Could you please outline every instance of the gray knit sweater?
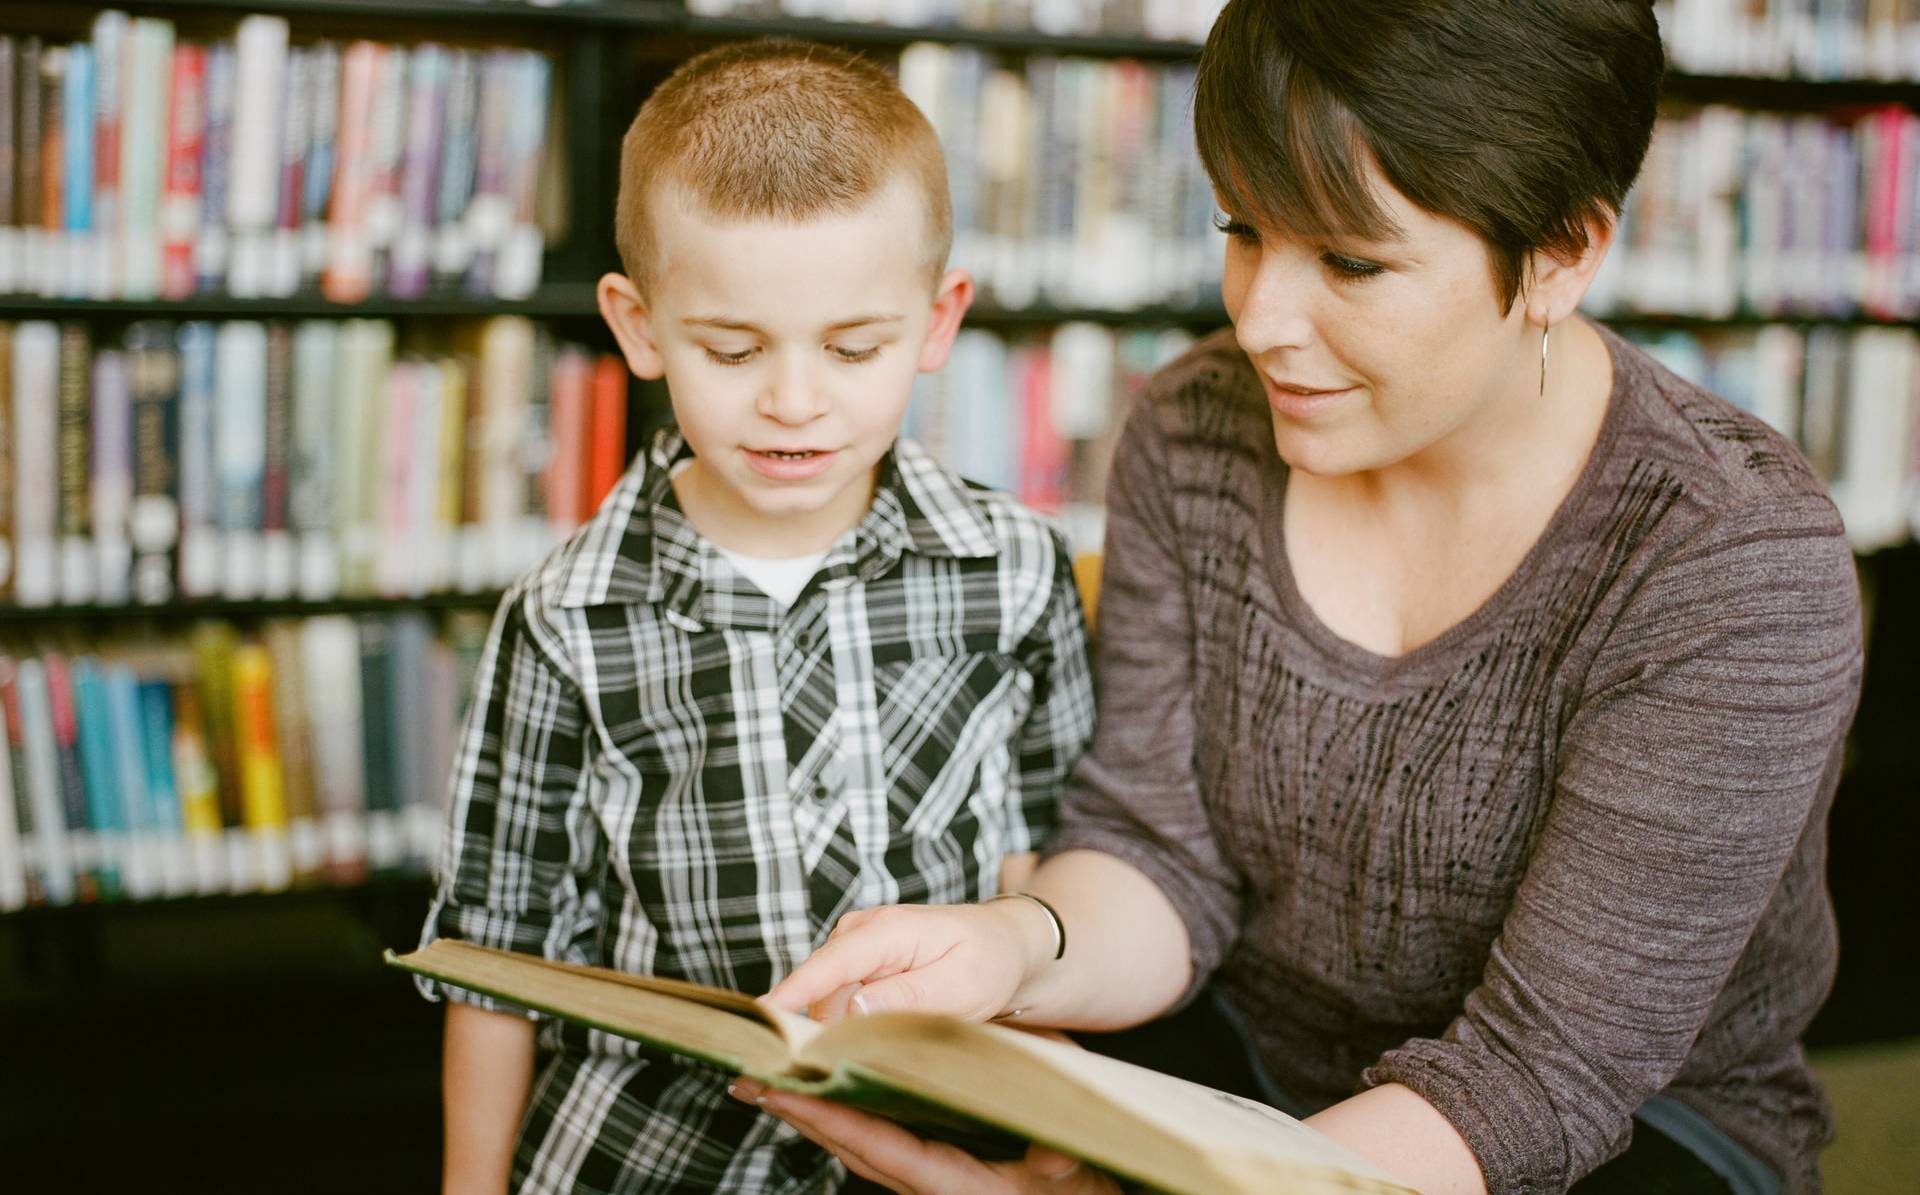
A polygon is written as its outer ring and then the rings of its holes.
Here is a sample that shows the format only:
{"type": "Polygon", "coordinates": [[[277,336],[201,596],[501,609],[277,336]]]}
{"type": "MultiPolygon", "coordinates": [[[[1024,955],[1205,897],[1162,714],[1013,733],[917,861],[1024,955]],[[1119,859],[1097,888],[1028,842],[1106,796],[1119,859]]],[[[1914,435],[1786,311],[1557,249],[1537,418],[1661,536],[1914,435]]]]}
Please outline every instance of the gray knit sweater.
{"type": "Polygon", "coordinates": [[[1087,847],[1125,859],[1156,881],[1187,923],[1198,982],[1214,978],[1248,1017],[1264,1060],[1283,1085],[1326,1100],[1389,1081],[1412,1087],[1452,1121],[1475,1150],[1493,1193],[1558,1192],[1626,1146],[1633,1108],[1662,1090],[1703,1113],[1780,1172],[1791,1192],[1817,1191],[1816,1152],[1830,1134],[1829,1112],[1797,1041],[1829,987],[1837,945],[1824,878],[1826,820],[1862,670],[1856,573],[1836,512],[1794,447],[1760,423],[1672,375],[1608,332],[1616,381],[1598,442],[1574,488],[1514,575],[1482,607],[1433,642],[1397,658],[1380,657],[1339,638],[1315,617],[1293,584],[1282,539],[1286,479],[1259,384],[1228,333],[1210,338],[1162,373],[1130,418],[1112,475],[1099,656],[1100,729],[1075,778],[1051,853],[1087,847]]]}

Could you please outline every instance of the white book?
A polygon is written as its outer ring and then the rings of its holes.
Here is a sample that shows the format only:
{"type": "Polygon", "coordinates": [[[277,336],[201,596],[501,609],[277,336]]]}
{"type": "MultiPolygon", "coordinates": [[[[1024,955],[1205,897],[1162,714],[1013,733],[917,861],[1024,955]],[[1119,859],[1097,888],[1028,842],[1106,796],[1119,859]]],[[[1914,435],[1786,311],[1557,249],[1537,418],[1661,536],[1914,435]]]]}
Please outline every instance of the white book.
{"type": "Polygon", "coordinates": [[[91,27],[94,182],[90,233],[86,239],[83,273],[87,281],[86,292],[95,299],[121,298],[123,254],[121,158],[107,158],[119,147],[101,142],[100,131],[112,127],[123,144],[126,139],[126,81],[129,64],[130,19],[126,13],[109,9],[97,14],[91,27]]]}
{"type": "Polygon", "coordinates": [[[11,396],[14,442],[14,600],[24,607],[52,605],[58,592],[54,543],[57,525],[57,482],[59,331],[51,321],[25,321],[13,329],[11,396]]]}
{"type": "Polygon", "coordinates": [[[170,21],[142,17],[132,21],[121,147],[121,211],[122,293],[132,299],[150,299],[159,292],[161,267],[159,217],[168,138],[168,117],[174,38],[170,21]]]}
{"type": "Polygon", "coordinates": [[[235,38],[235,93],[227,213],[232,240],[227,282],[234,296],[259,297],[265,293],[268,280],[268,247],[277,212],[280,153],[281,116],[288,49],[288,22],[282,17],[251,14],[241,20],[235,38]]]}
{"type": "Polygon", "coordinates": [[[71,904],[76,896],[75,862],[60,789],[60,771],[44,666],[38,659],[22,659],[16,674],[25,758],[25,769],[43,888],[48,904],[71,904]]]}
{"type": "Polygon", "coordinates": [[[133,500],[133,433],[131,378],[126,355],[119,350],[107,349],[96,353],[92,365],[92,405],[89,444],[91,460],[89,496],[90,523],[96,551],[97,601],[109,605],[122,605],[130,601],[132,552],[129,526],[133,500]]]}
{"type": "Polygon", "coordinates": [[[217,526],[222,535],[221,594],[232,599],[250,599],[259,596],[264,583],[260,539],[264,510],[263,492],[266,449],[265,403],[267,338],[265,326],[257,321],[234,320],[221,324],[217,336],[214,454],[217,495],[217,526]]]}
{"type": "Polygon", "coordinates": [[[1869,328],[1856,331],[1851,347],[1840,471],[1829,491],[1846,524],[1848,539],[1858,551],[1868,552],[1898,544],[1908,535],[1907,484],[1912,463],[1915,374],[1920,341],[1903,329],[1869,328]]]}
{"type": "Polygon", "coordinates": [[[360,594],[371,592],[376,548],[376,512],[383,427],[377,415],[394,353],[394,325],[382,320],[351,320],[342,325],[334,411],[336,440],[334,509],[341,592],[360,594]]]}
{"type": "Polygon", "coordinates": [[[334,596],[339,584],[335,531],[337,433],[335,429],[336,399],[342,336],[340,323],[324,320],[302,321],[293,332],[293,401],[289,486],[289,523],[298,544],[298,592],[304,599],[321,600],[334,596]]]}
{"type": "Polygon", "coordinates": [[[328,866],[349,870],[365,865],[368,856],[359,637],[358,629],[349,616],[333,615],[304,619],[299,626],[301,670],[309,692],[327,694],[327,700],[309,703],[316,807],[324,824],[328,866]]]}

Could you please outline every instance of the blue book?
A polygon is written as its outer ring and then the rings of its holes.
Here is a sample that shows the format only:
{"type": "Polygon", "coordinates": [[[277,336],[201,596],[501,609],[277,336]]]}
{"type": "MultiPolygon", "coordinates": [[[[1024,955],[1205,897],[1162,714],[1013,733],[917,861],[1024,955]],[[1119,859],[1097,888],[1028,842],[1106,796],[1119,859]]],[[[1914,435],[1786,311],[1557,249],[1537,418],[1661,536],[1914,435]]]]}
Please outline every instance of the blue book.
{"type": "Polygon", "coordinates": [[[118,789],[120,781],[115,752],[111,710],[104,678],[97,660],[90,656],[72,660],[71,673],[80,776],[83,784],[88,824],[93,832],[98,856],[98,873],[101,897],[119,896],[123,891],[126,827],[118,789]]]}
{"type": "Polygon", "coordinates": [[[139,706],[138,682],[129,668],[122,665],[110,665],[101,670],[108,709],[114,783],[119,801],[120,823],[124,832],[123,879],[128,896],[139,898],[155,896],[160,892],[160,870],[154,846],[153,821],[147,786],[143,720],[139,706]]]}
{"type": "Polygon", "coordinates": [[[93,62],[91,46],[81,42],[68,48],[62,103],[63,118],[64,185],[63,208],[67,233],[67,261],[61,270],[62,294],[68,297],[84,297],[88,293],[86,266],[90,256],[94,175],[93,151],[94,133],[93,62]]]}
{"type": "Polygon", "coordinates": [[[182,818],[172,756],[174,687],[167,680],[147,679],[137,683],[143,746],[146,792],[149,807],[148,824],[162,837],[177,837],[184,834],[182,818]]]}
{"type": "Polygon", "coordinates": [[[179,392],[176,411],[179,519],[178,586],[183,597],[204,598],[218,594],[220,557],[217,527],[217,473],[215,453],[216,337],[215,324],[189,321],[179,328],[179,392]]]}

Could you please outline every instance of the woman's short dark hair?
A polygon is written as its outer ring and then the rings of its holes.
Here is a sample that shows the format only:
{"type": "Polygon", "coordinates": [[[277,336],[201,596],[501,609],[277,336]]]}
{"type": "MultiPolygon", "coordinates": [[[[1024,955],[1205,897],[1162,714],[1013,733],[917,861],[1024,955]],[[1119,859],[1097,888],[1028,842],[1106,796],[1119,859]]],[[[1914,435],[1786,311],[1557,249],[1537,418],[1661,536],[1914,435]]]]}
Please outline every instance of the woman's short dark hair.
{"type": "Polygon", "coordinates": [[[1382,239],[1399,231],[1365,182],[1368,161],[1416,205],[1472,229],[1486,242],[1503,310],[1520,294],[1526,256],[1535,249],[1572,257],[1587,247],[1586,222],[1617,217],[1644,157],[1654,123],[1665,58],[1650,0],[1230,0],[1212,30],[1202,54],[1194,96],[1198,148],[1224,205],[1236,217],[1306,238],[1382,239]]]}

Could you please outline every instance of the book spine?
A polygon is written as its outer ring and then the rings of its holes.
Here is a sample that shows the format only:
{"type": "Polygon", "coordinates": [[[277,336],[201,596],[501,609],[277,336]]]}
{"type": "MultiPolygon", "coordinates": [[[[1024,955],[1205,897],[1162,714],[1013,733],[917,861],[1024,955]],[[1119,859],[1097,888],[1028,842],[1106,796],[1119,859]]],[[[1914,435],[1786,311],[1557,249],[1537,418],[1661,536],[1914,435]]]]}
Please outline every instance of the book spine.
{"type": "Polygon", "coordinates": [[[416,298],[426,293],[431,277],[432,236],[435,212],[434,187],[438,177],[450,67],[448,51],[443,47],[429,44],[416,47],[409,55],[406,105],[400,187],[400,219],[393,246],[390,291],[395,297],[416,298]]]}
{"type": "Polygon", "coordinates": [[[0,655],[0,736],[6,743],[7,765],[5,783],[10,800],[0,806],[0,817],[15,825],[20,863],[20,906],[48,902],[44,865],[41,855],[38,828],[34,806],[33,781],[28,763],[24,729],[20,716],[17,666],[13,659],[0,655]]]}
{"type": "Polygon", "coordinates": [[[85,292],[96,298],[116,298],[121,293],[123,254],[120,201],[123,94],[127,73],[129,17],[123,12],[108,9],[97,15],[92,28],[92,220],[82,268],[86,279],[85,292]]]}
{"type": "Polygon", "coordinates": [[[13,507],[16,488],[15,463],[13,356],[14,335],[11,323],[0,320],[0,602],[11,601],[13,594],[16,524],[13,507]]]}
{"type": "Polygon", "coordinates": [[[172,686],[174,717],[170,753],[181,806],[181,822],[186,839],[194,890],[203,895],[225,890],[229,885],[223,847],[224,831],[218,777],[199,696],[193,683],[172,686]]]}
{"type": "Polygon", "coordinates": [[[438,473],[438,506],[435,522],[438,543],[439,585],[445,588],[457,587],[460,579],[460,539],[463,520],[463,503],[469,394],[471,387],[470,372],[465,361],[457,357],[446,357],[440,363],[441,404],[440,465],[438,473]]]}
{"type": "Polygon", "coordinates": [[[173,51],[173,26],[166,21],[144,18],[132,22],[130,67],[123,124],[121,181],[122,193],[121,251],[124,255],[123,292],[130,299],[151,299],[160,292],[161,244],[158,222],[161,208],[173,51]]]}
{"type": "Polygon", "coordinates": [[[41,116],[40,200],[41,230],[35,291],[45,297],[58,297],[63,294],[68,255],[66,251],[66,175],[67,165],[65,104],[67,91],[66,78],[69,47],[56,46],[45,49],[41,62],[40,112],[41,116]]]}
{"type": "Polygon", "coordinates": [[[231,599],[252,599],[262,593],[261,536],[264,525],[264,476],[266,461],[266,404],[267,332],[264,324],[254,321],[229,321],[221,324],[217,333],[215,447],[218,524],[221,533],[222,595],[231,599]]]}
{"type": "Polygon", "coordinates": [[[69,298],[84,298],[90,293],[89,267],[92,263],[95,135],[94,64],[91,46],[81,43],[66,48],[62,110],[64,125],[62,144],[65,152],[63,209],[65,224],[59,295],[69,298]]]}
{"type": "MultiPolygon", "coordinates": [[[[29,863],[26,846],[30,839],[31,823],[21,818],[21,807],[14,786],[13,746],[4,724],[0,724],[0,914],[26,907],[29,901],[29,863]]],[[[10,683],[13,665],[10,659],[0,655],[0,685],[10,683]]]]}
{"type": "Polygon", "coordinates": [[[95,590],[88,505],[89,483],[89,384],[92,354],[86,326],[76,323],[61,324],[58,361],[59,377],[58,401],[59,423],[58,462],[59,514],[59,586],[61,600],[71,605],[92,602],[95,590]]]}
{"type": "Polygon", "coordinates": [[[295,591],[296,558],[289,516],[289,494],[293,429],[292,339],[288,327],[275,321],[266,325],[264,384],[264,450],[262,479],[262,591],[267,598],[287,598],[295,591]]]}
{"type": "Polygon", "coordinates": [[[222,542],[219,532],[219,493],[215,412],[218,406],[216,366],[217,336],[215,324],[189,321],[179,327],[180,385],[177,422],[178,440],[180,525],[178,583],[182,595],[189,598],[212,597],[219,593],[222,542]]]}
{"type": "Polygon", "coordinates": [[[13,463],[14,600],[23,606],[46,606],[56,601],[59,589],[57,572],[59,409],[59,328],[48,321],[27,321],[14,326],[11,376],[13,463]]]}
{"type": "Polygon", "coordinates": [[[407,73],[411,55],[405,47],[387,45],[379,61],[372,92],[367,149],[367,198],[365,210],[365,230],[371,258],[371,290],[384,293],[390,290],[394,242],[401,223],[400,187],[406,128],[407,73]]]}
{"type": "Polygon", "coordinates": [[[438,284],[452,286],[464,275],[470,260],[470,241],[466,232],[465,217],[472,195],[475,163],[479,76],[478,57],[472,50],[452,50],[448,71],[442,154],[435,192],[434,273],[438,284]]]}
{"type": "Polygon", "coordinates": [[[63,792],[62,769],[52,713],[52,703],[46,667],[41,660],[25,659],[17,667],[14,701],[7,710],[10,729],[17,716],[22,758],[30,797],[43,894],[48,904],[63,905],[74,903],[81,896],[80,865],[75,856],[82,836],[71,833],[68,808],[63,792]]]}
{"type": "Polygon", "coordinates": [[[616,355],[604,354],[595,361],[592,381],[593,403],[592,427],[589,442],[588,491],[582,518],[591,517],[615,486],[627,467],[627,422],[629,399],[629,374],[624,360],[616,355]]]}
{"type": "Polygon", "coordinates": [[[93,547],[94,600],[106,605],[124,605],[129,600],[132,552],[128,526],[134,491],[134,463],[131,382],[126,355],[119,349],[105,349],[93,355],[89,448],[91,472],[88,496],[89,525],[93,547]]]}
{"type": "Polygon", "coordinates": [[[551,70],[548,60],[538,52],[526,51],[518,54],[512,80],[515,93],[508,132],[505,189],[510,221],[500,243],[494,269],[493,292],[499,298],[523,298],[533,293],[540,280],[544,240],[538,220],[537,201],[541,172],[559,168],[544,158],[551,70]]]}
{"type": "Polygon", "coordinates": [[[363,617],[358,624],[361,655],[360,689],[362,720],[363,767],[368,825],[368,862],[374,871],[390,871],[403,865],[407,850],[400,815],[400,794],[395,787],[395,739],[390,632],[385,620],[363,617]]]}
{"type": "Polygon", "coordinates": [[[219,860],[216,869],[231,891],[256,891],[261,883],[256,856],[245,830],[234,701],[233,660],[239,645],[238,633],[228,624],[206,622],[195,625],[189,636],[192,653],[196,704],[210,761],[216,777],[221,829],[216,850],[219,860]]]}
{"type": "Polygon", "coordinates": [[[205,141],[206,94],[206,50],[199,45],[181,44],[174,49],[168,122],[165,185],[159,216],[161,251],[160,295],[174,300],[190,296],[195,290],[194,253],[200,235],[202,170],[205,141]]]}
{"type": "Polygon", "coordinates": [[[413,435],[419,386],[417,361],[408,359],[395,362],[388,373],[380,414],[383,421],[376,503],[377,549],[375,588],[383,596],[401,596],[410,588],[411,545],[407,542],[409,527],[407,499],[411,473],[416,462],[413,435]]]}
{"type": "Polygon", "coordinates": [[[496,294],[495,261],[512,220],[512,205],[507,193],[508,153],[514,97],[514,55],[506,50],[488,51],[480,68],[478,123],[476,133],[474,179],[466,215],[466,243],[470,254],[465,288],[469,294],[484,297],[496,294]]]}
{"type": "Polygon", "coordinates": [[[297,881],[318,878],[323,870],[325,854],[315,795],[311,729],[306,680],[302,666],[298,623],[275,620],[262,630],[270,665],[271,687],[276,736],[275,747],[280,761],[293,876],[297,881]]]}
{"type": "Polygon", "coordinates": [[[17,134],[19,119],[16,110],[18,95],[18,52],[15,37],[0,35],[0,293],[11,293],[19,288],[19,218],[16,208],[19,150],[17,134]]]}
{"type": "Polygon", "coordinates": [[[242,789],[243,821],[251,839],[261,888],[268,891],[284,890],[291,883],[292,869],[283,773],[278,748],[272,694],[271,660],[264,646],[249,643],[238,648],[232,658],[232,677],[238,764],[242,789]]]}
{"type": "Polygon", "coordinates": [[[288,50],[282,84],[278,149],[276,206],[268,248],[266,275],[266,293],[277,296],[291,295],[298,289],[301,275],[301,242],[305,193],[304,174],[309,154],[312,131],[312,56],[303,46],[288,50]]]}
{"type": "Polygon", "coordinates": [[[200,216],[194,252],[195,290],[201,293],[218,292],[225,284],[232,256],[232,241],[228,226],[229,195],[233,162],[233,126],[237,83],[234,45],[223,42],[208,47],[204,62],[203,142],[200,175],[200,216]]]}
{"type": "Polygon", "coordinates": [[[310,703],[316,804],[324,825],[327,873],[335,882],[355,882],[365,877],[368,865],[366,778],[361,697],[361,648],[357,623],[343,614],[306,619],[300,627],[302,673],[308,692],[328,694],[326,701],[310,703]]]}
{"type": "Polygon", "coordinates": [[[97,660],[89,656],[72,660],[67,669],[69,701],[65,702],[55,693],[56,727],[65,747],[69,742],[75,747],[83,802],[82,815],[93,836],[96,858],[95,874],[100,899],[110,899],[125,895],[126,831],[118,797],[111,717],[97,660]],[[62,704],[66,706],[67,729],[59,730],[62,704]]]}
{"type": "Polygon", "coordinates": [[[137,691],[145,781],[150,803],[152,828],[159,857],[161,890],[168,896],[186,895],[194,890],[193,862],[188,846],[173,756],[175,734],[172,684],[164,679],[144,678],[137,683],[137,691]]]}
{"type": "Polygon", "coordinates": [[[406,860],[415,863],[435,858],[440,823],[430,791],[434,784],[430,746],[433,735],[433,709],[428,685],[433,634],[431,621],[418,611],[396,615],[389,624],[390,657],[388,671],[391,748],[388,754],[394,800],[399,814],[406,860]]]}
{"type": "Polygon", "coordinates": [[[384,416],[377,403],[386,390],[394,352],[394,327],[385,321],[350,320],[343,335],[344,350],[336,419],[338,479],[336,495],[340,524],[341,585],[344,592],[364,594],[372,591],[377,553],[379,499],[382,477],[384,416]]]}
{"type": "Polygon", "coordinates": [[[334,163],[340,111],[341,54],[334,42],[320,42],[310,48],[310,122],[307,157],[302,174],[301,288],[316,288],[327,263],[327,210],[334,183],[334,163]]]}
{"type": "Polygon", "coordinates": [[[18,38],[16,60],[17,99],[15,107],[18,123],[15,213],[19,227],[18,260],[14,289],[26,294],[39,291],[41,275],[40,255],[44,239],[41,214],[43,118],[41,108],[41,42],[36,36],[18,38]]]}
{"type": "Polygon", "coordinates": [[[293,345],[293,423],[289,486],[289,524],[298,544],[298,593],[311,601],[331,597],[339,588],[339,562],[334,533],[336,520],[335,407],[341,346],[340,324],[311,319],[296,326],[293,345]]]}
{"type": "Polygon", "coordinates": [[[112,755],[112,783],[123,833],[124,884],[127,897],[145,900],[161,894],[164,884],[161,845],[147,784],[143,718],[140,713],[137,682],[130,669],[122,665],[108,665],[99,672],[108,718],[107,737],[112,755]]]}
{"type": "Polygon", "coordinates": [[[240,21],[235,38],[235,91],[237,101],[233,106],[231,175],[226,214],[233,240],[227,278],[229,292],[240,297],[257,297],[268,293],[270,240],[278,209],[281,113],[288,54],[288,25],[284,18],[253,14],[240,21]]]}
{"type": "Polygon", "coordinates": [[[591,359],[582,351],[570,349],[556,353],[550,371],[550,452],[547,472],[546,512],[557,532],[567,534],[584,520],[587,495],[591,487],[591,435],[594,418],[593,369],[591,359]]]}
{"type": "Polygon", "coordinates": [[[372,123],[375,88],[385,50],[377,43],[357,40],[343,54],[335,164],[331,202],[330,242],[322,291],[331,302],[361,302],[372,292],[372,249],[367,227],[370,187],[372,123]]]}
{"type": "Polygon", "coordinates": [[[167,324],[146,322],[130,326],[126,340],[132,375],[134,492],[128,532],[132,547],[132,596],[137,603],[154,604],[170,601],[175,593],[176,555],[180,537],[178,405],[180,370],[173,329],[167,324]]]}

